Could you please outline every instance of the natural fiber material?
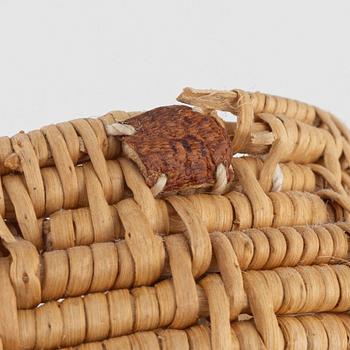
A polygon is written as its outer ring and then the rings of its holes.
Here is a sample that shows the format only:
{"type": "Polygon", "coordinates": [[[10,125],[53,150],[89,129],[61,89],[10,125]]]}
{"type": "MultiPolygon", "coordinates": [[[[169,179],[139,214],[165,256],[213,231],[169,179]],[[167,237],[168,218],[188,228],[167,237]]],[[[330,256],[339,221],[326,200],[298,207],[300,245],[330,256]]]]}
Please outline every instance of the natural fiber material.
{"type": "Polygon", "coordinates": [[[133,135],[125,135],[122,140],[124,153],[137,164],[144,177],[148,186],[152,188],[163,173],[167,179],[163,191],[170,192],[175,190],[206,187],[215,183],[216,168],[222,163],[227,173],[231,162],[230,142],[225,128],[219,124],[213,116],[206,116],[201,113],[193,111],[190,107],[182,106],[171,106],[157,108],[151,111],[138,115],[126,122],[130,126],[136,131],[133,135]]]}
{"type": "Polygon", "coordinates": [[[349,347],[350,331],[350,273],[348,235],[350,231],[350,132],[331,114],[307,104],[284,98],[238,90],[228,91],[197,90],[186,88],[177,99],[191,106],[178,105],[162,107],[143,113],[112,112],[98,119],[79,119],[0,139],[0,349],[78,349],[82,350],[139,349],[277,349],[345,349],[349,347]],[[236,122],[221,120],[218,111],[231,112],[236,122]]]}

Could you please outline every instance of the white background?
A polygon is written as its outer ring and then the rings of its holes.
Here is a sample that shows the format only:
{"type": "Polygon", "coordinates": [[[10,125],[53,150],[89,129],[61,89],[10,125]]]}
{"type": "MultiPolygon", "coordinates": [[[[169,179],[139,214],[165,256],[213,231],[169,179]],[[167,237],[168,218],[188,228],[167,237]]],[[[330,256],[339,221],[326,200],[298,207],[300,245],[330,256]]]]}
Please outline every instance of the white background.
{"type": "Polygon", "coordinates": [[[175,98],[183,87],[258,90],[303,100],[332,111],[345,121],[350,117],[350,39],[350,0],[318,1],[314,0],[282,1],[203,1],[176,0],[142,1],[34,0],[28,1],[0,0],[0,135],[13,134],[20,129],[29,130],[51,123],[80,117],[99,115],[114,109],[140,110],[175,102],[175,98]]]}

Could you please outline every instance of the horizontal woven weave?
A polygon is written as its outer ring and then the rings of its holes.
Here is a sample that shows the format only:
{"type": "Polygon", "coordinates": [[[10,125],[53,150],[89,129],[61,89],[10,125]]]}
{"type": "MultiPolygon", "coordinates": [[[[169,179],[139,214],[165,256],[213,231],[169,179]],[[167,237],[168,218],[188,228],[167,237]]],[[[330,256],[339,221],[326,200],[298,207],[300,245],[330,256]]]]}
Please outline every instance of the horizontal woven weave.
{"type": "Polygon", "coordinates": [[[92,350],[129,349],[277,349],[348,349],[350,342],[350,274],[348,237],[350,230],[350,131],[331,114],[313,106],[290,99],[239,90],[226,91],[200,90],[185,88],[177,100],[192,107],[165,107],[146,113],[112,112],[100,118],[79,119],[0,139],[0,349],[69,349],[92,350]],[[230,121],[220,119],[220,111],[232,113],[230,121]],[[151,132],[146,120],[153,117],[151,132]],[[181,113],[181,123],[177,123],[176,113],[181,113]],[[167,136],[158,140],[164,129],[167,136]],[[229,163],[224,162],[229,149],[229,163]],[[161,109],[162,119],[156,118],[161,109]]]}

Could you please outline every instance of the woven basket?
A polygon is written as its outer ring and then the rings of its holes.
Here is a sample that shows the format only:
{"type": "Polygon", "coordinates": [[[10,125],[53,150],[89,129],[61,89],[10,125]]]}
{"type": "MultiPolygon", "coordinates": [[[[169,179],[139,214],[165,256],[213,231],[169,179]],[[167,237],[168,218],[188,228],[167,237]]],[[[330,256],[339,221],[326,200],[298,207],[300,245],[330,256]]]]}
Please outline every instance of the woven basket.
{"type": "Polygon", "coordinates": [[[186,88],[177,100],[187,104],[162,107],[143,113],[112,112],[98,119],[80,119],[0,139],[0,349],[76,349],[93,350],[130,349],[201,349],[349,349],[350,325],[350,268],[347,262],[350,203],[350,132],[330,113],[294,100],[238,90],[226,91],[197,90],[186,88]],[[223,121],[220,111],[230,112],[235,121],[223,121]]]}

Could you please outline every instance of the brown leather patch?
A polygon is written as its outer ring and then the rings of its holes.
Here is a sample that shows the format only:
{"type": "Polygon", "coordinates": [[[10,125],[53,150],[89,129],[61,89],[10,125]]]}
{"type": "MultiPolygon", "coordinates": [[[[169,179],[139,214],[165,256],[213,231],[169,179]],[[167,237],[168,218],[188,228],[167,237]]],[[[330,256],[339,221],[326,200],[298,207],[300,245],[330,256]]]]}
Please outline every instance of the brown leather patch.
{"type": "Polygon", "coordinates": [[[136,162],[149,187],[154,186],[161,174],[166,174],[168,179],[165,189],[166,193],[188,188],[193,188],[211,185],[215,183],[215,173],[217,166],[223,162],[229,175],[228,168],[231,160],[230,141],[226,131],[214,117],[194,111],[189,107],[181,105],[175,105],[156,108],[127,120],[126,123],[133,126],[137,132],[131,136],[122,136],[125,154],[136,162]]]}

